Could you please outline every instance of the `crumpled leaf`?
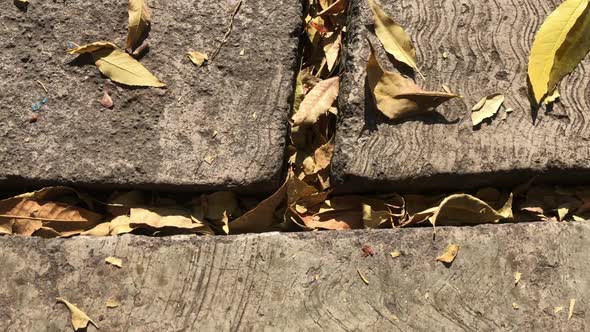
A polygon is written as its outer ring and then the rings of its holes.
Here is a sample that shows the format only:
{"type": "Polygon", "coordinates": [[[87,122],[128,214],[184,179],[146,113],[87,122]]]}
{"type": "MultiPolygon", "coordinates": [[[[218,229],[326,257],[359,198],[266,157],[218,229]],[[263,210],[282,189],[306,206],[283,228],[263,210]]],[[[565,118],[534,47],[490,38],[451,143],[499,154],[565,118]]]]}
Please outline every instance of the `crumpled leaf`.
{"type": "Polygon", "coordinates": [[[168,228],[175,228],[181,230],[190,231],[190,233],[208,234],[213,235],[214,233],[209,226],[203,223],[195,221],[188,212],[176,209],[160,208],[130,208],[130,220],[129,227],[133,228],[142,227],[148,227],[157,229],[168,228]]]}
{"type": "Polygon", "coordinates": [[[67,52],[70,54],[74,54],[91,53],[99,50],[108,49],[117,49],[117,46],[113,43],[106,41],[99,41],[87,44],[73,48],[68,49],[67,52]]]}
{"type": "Polygon", "coordinates": [[[412,43],[409,35],[390,17],[385,13],[381,7],[376,4],[374,0],[368,0],[371,9],[373,13],[375,28],[375,32],[378,38],[387,52],[395,57],[399,61],[409,66],[418,72],[422,76],[417,66],[416,51],[412,43]]]}
{"type": "Polygon", "coordinates": [[[539,105],[547,94],[555,89],[560,80],[572,71],[585,57],[590,50],[590,38],[587,37],[590,30],[590,13],[587,0],[566,0],[548,16],[536,35],[529,58],[528,73],[535,100],[539,105]]]}
{"type": "Polygon", "coordinates": [[[437,258],[438,261],[448,264],[452,263],[456,257],[459,251],[460,247],[459,245],[451,244],[449,245],[448,245],[444,253],[438,257],[437,258]]]}
{"type": "Polygon", "coordinates": [[[332,78],[319,82],[305,97],[301,103],[298,111],[293,116],[293,126],[310,125],[315,123],[321,115],[326,114],[338,96],[340,82],[340,78],[337,76],[332,78]]]}
{"type": "Polygon", "coordinates": [[[110,256],[105,259],[106,264],[107,263],[110,264],[119,268],[122,268],[122,259],[116,257],[110,256]]]}
{"type": "Polygon", "coordinates": [[[131,86],[160,87],[167,86],[145,68],[141,63],[125,52],[118,49],[106,49],[104,48],[91,53],[96,65],[101,72],[115,82],[131,86]]]}
{"type": "Polygon", "coordinates": [[[505,98],[503,94],[497,94],[493,94],[483,98],[475,105],[473,106],[471,115],[472,121],[474,127],[480,124],[485,119],[493,117],[499,110],[503,103],[505,98]]]}
{"type": "Polygon", "coordinates": [[[189,58],[196,66],[201,67],[207,60],[208,62],[208,56],[207,54],[196,51],[189,51],[191,52],[187,52],[187,54],[189,58]]]}
{"type": "Polygon", "coordinates": [[[384,71],[379,64],[375,55],[374,51],[371,46],[371,53],[368,61],[366,70],[368,83],[376,103],[377,109],[390,119],[397,119],[429,112],[431,108],[434,108],[447,101],[459,97],[458,95],[441,92],[424,91],[413,82],[396,72],[384,71]]]}
{"type": "Polygon", "coordinates": [[[275,211],[279,208],[280,205],[286,201],[287,193],[287,180],[273,195],[258,204],[255,208],[247,212],[240,217],[229,223],[229,230],[231,234],[251,232],[257,233],[272,230],[273,225],[279,223],[275,215],[275,211]]]}
{"type": "Polygon", "coordinates": [[[129,17],[128,22],[128,34],[126,42],[126,49],[130,49],[132,50],[140,44],[149,30],[151,19],[150,11],[144,0],[129,0],[128,5],[128,13],[129,17]]]}
{"type": "Polygon", "coordinates": [[[85,330],[90,322],[98,329],[98,325],[91,319],[81,310],[78,307],[63,298],[59,297],[55,300],[64,304],[69,310],[71,314],[71,319],[72,325],[75,331],[81,330],[85,330]]]}

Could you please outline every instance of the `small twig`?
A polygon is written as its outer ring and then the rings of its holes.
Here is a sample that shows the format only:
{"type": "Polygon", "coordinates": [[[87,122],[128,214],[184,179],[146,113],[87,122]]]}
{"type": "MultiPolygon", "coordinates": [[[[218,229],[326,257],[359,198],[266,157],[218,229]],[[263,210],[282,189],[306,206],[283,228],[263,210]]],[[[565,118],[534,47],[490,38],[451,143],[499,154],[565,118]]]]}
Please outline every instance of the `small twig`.
{"type": "Polygon", "coordinates": [[[46,93],[48,93],[48,89],[46,87],[40,80],[36,80],[37,83],[43,88],[46,93]]]}
{"type": "Polygon", "coordinates": [[[213,61],[220,51],[223,45],[226,43],[229,36],[233,28],[234,19],[238,12],[241,7],[243,1],[241,0],[236,4],[236,6],[231,16],[230,22],[228,26],[227,30],[221,42],[215,50],[212,55],[210,60],[213,61]]]}

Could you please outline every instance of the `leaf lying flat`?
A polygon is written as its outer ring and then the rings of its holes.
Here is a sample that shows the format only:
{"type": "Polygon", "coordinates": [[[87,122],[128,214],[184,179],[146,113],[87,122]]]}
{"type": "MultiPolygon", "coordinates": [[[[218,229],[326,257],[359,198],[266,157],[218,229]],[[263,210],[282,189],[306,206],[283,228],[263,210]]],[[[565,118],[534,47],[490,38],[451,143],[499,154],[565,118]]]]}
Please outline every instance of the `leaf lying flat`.
{"type": "Polygon", "coordinates": [[[126,44],[126,49],[133,49],[141,43],[141,39],[148,30],[150,25],[151,19],[151,15],[149,9],[144,0],[129,0],[128,7],[128,13],[129,17],[128,24],[128,34],[126,44]]]}
{"type": "Polygon", "coordinates": [[[535,100],[539,105],[547,94],[555,89],[559,81],[573,70],[584,58],[590,50],[590,40],[587,36],[590,29],[590,10],[588,10],[588,0],[566,0],[553,12],[547,18],[537,33],[531,51],[529,60],[528,73],[535,100]]]}
{"type": "Polygon", "coordinates": [[[164,87],[166,85],[162,82],[150,72],[140,63],[128,54],[118,49],[101,49],[91,53],[94,59],[96,65],[101,72],[112,80],[119,83],[132,86],[164,87]]]}
{"type": "Polygon", "coordinates": [[[70,54],[75,54],[90,53],[103,49],[116,49],[117,47],[116,45],[110,42],[106,41],[99,41],[88,44],[87,44],[66,50],[70,54]]]}
{"type": "Polygon", "coordinates": [[[294,114],[292,119],[294,126],[306,125],[310,125],[315,123],[321,115],[326,114],[336,99],[338,95],[340,83],[340,78],[337,76],[332,78],[319,82],[305,97],[301,103],[298,111],[294,114]]]}
{"type": "Polygon", "coordinates": [[[59,297],[55,300],[64,304],[69,310],[71,314],[71,320],[73,327],[75,331],[81,330],[85,330],[90,322],[98,329],[98,325],[91,319],[81,310],[78,307],[64,299],[59,297]]]}
{"type": "Polygon", "coordinates": [[[366,68],[369,87],[373,94],[378,110],[391,119],[398,119],[406,117],[430,112],[430,110],[449,100],[459,97],[458,95],[442,92],[438,92],[424,91],[410,80],[395,72],[384,71],[379,64],[377,60],[373,49],[371,47],[371,52],[366,68]]]}
{"type": "Polygon", "coordinates": [[[417,67],[416,52],[409,35],[390,17],[385,13],[381,7],[376,4],[374,0],[368,0],[369,4],[373,14],[376,34],[386,51],[393,56],[399,61],[404,63],[414,69],[422,76],[417,67]]]}
{"type": "Polygon", "coordinates": [[[110,264],[119,268],[122,268],[122,259],[116,257],[110,256],[111,257],[107,257],[105,260],[106,263],[110,264]]]}
{"type": "Polygon", "coordinates": [[[187,54],[189,58],[196,66],[201,67],[207,60],[208,62],[208,56],[207,54],[196,51],[191,51],[187,53],[187,54]]]}
{"type": "Polygon", "coordinates": [[[453,262],[459,252],[460,246],[458,245],[450,244],[452,245],[448,245],[444,253],[438,257],[437,258],[438,261],[449,264],[453,262]]]}
{"type": "Polygon", "coordinates": [[[129,217],[130,221],[129,225],[131,228],[144,227],[148,227],[157,229],[168,228],[173,228],[190,231],[192,233],[213,234],[213,231],[205,224],[199,222],[195,222],[193,218],[191,218],[188,212],[182,210],[163,208],[152,208],[148,209],[140,208],[131,208],[129,217]]]}
{"type": "Polygon", "coordinates": [[[472,112],[471,116],[473,125],[474,127],[480,124],[484,120],[492,117],[498,112],[504,101],[505,97],[501,94],[493,94],[483,98],[472,108],[472,112]]]}

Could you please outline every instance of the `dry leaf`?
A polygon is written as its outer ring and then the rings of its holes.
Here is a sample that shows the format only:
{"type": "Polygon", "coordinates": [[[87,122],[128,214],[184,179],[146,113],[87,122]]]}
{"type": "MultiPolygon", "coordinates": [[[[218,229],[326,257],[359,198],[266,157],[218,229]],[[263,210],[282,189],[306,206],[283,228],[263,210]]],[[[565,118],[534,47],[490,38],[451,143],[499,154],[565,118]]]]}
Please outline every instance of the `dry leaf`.
{"type": "Polygon", "coordinates": [[[113,265],[119,268],[122,268],[122,259],[111,256],[109,258],[108,256],[105,260],[106,263],[113,265]]]}
{"type": "Polygon", "coordinates": [[[110,42],[104,41],[99,41],[73,48],[66,50],[70,54],[75,54],[90,53],[104,49],[117,49],[116,45],[110,42]]]}
{"type": "Polygon", "coordinates": [[[117,235],[124,234],[132,232],[135,228],[136,227],[131,227],[131,220],[129,216],[125,215],[121,215],[113,219],[110,223],[110,235],[117,235]]]}
{"type": "Polygon", "coordinates": [[[376,58],[374,51],[371,46],[371,52],[366,68],[369,87],[373,94],[377,108],[381,112],[390,119],[398,119],[419,114],[428,113],[430,110],[451,99],[459,97],[458,95],[441,92],[424,91],[410,80],[395,72],[384,71],[379,64],[376,58]]]}
{"type": "Polygon", "coordinates": [[[390,254],[392,258],[397,258],[401,256],[402,255],[401,251],[397,250],[394,251],[390,253],[390,254]]]}
{"type": "Polygon", "coordinates": [[[369,285],[369,281],[368,280],[363,274],[360,270],[360,269],[357,268],[358,275],[359,275],[363,282],[367,285],[369,285]]]}
{"type": "Polygon", "coordinates": [[[150,72],[138,61],[128,54],[118,49],[101,49],[91,53],[94,59],[96,65],[101,72],[112,80],[119,83],[131,86],[162,87],[166,85],[162,82],[150,72]]]}
{"type": "Polygon", "coordinates": [[[337,62],[341,46],[341,39],[342,31],[334,31],[336,32],[328,33],[323,39],[323,49],[325,54],[326,62],[327,67],[329,72],[332,72],[337,62]]]}
{"type": "Polygon", "coordinates": [[[512,216],[512,196],[511,194],[500,209],[496,210],[485,202],[473,196],[465,194],[455,194],[444,199],[430,218],[430,222],[434,225],[456,226],[463,225],[473,225],[487,223],[496,223],[503,219],[510,219],[512,216]]]}
{"type": "Polygon", "coordinates": [[[543,100],[543,104],[548,105],[553,103],[557,101],[561,96],[558,90],[559,89],[554,89],[552,93],[551,93],[543,100]]]}
{"type": "Polygon", "coordinates": [[[590,38],[586,37],[590,29],[590,12],[587,0],[566,0],[548,16],[536,35],[531,51],[528,68],[528,73],[530,82],[536,102],[540,104],[547,94],[555,89],[560,80],[572,71],[585,57],[590,50],[590,38]]]}
{"type": "Polygon", "coordinates": [[[98,325],[76,306],[73,304],[62,298],[56,298],[56,301],[65,304],[69,310],[71,314],[71,320],[73,327],[75,331],[81,330],[85,330],[90,322],[98,329],[98,325]]]}
{"type": "Polygon", "coordinates": [[[106,92],[108,91],[104,91],[103,94],[103,95],[100,100],[100,104],[104,107],[107,108],[111,108],[113,107],[113,103],[112,99],[108,93],[106,92]]]}
{"type": "Polygon", "coordinates": [[[128,22],[128,34],[126,42],[126,49],[135,49],[135,47],[139,45],[149,30],[151,19],[150,11],[144,0],[129,0],[128,7],[128,13],[129,17],[128,22]]]}
{"type": "Polygon", "coordinates": [[[515,310],[519,310],[519,305],[517,303],[513,302],[512,305],[513,309],[515,310]]]}
{"type": "Polygon", "coordinates": [[[437,258],[438,261],[448,264],[452,263],[456,257],[459,251],[460,247],[459,245],[455,245],[451,244],[452,245],[448,245],[448,246],[443,254],[438,257],[437,258]]]}
{"type": "Polygon", "coordinates": [[[168,228],[173,228],[181,230],[190,231],[190,233],[208,234],[212,235],[214,234],[208,225],[200,222],[195,222],[186,211],[176,209],[160,208],[152,208],[148,209],[140,208],[130,208],[130,220],[129,227],[133,228],[142,227],[149,227],[157,229],[168,228]]]}
{"type": "Polygon", "coordinates": [[[563,306],[558,306],[554,308],[554,313],[556,314],[561,312],[562,310],[563,312],[563,306]]]}
{"type": "Polygon", "coordinates": [[[409,66],[417,71],[422,76],[417,67],[416,52],[409,35],[390,17],[384,12],[382,8],[377,5],[374,0],[369,0],[370,7],[373,13],[375,28],[375,32],[380,41],[387,52],[395,57],[399,61],[409,66]]]}
{"type": "Polygon", "coordinates": [[[484,120],[492,117],[498,112],[504,101],[505,97],[501,94],[493,94],[483,98],[472,108],[472,112],[471,116],[473,125],[474,127],[480,124],[484,120]]]}
{"type": "Polygon", "coordinates": [[[272,228],[273,224],[278,224],[277,219],[275,216],[275,212],[281,204],[286,201],[287,187],[287,180],[273,195],[272,195],[257,205],[254,209],[247,212],[240,217],[229,223],[229,230],[231,234],[252,232],[256,233],[268,231],[272,228]]]}
{"type": "Polygon", "coordinates": [[[514,277],[514,284],[517,285],[520,281],[522,275],[521,272],[515,272],[514,277]]]}
{"type": "Polygon", "coordinates": [[[569,309],[568,316],[568,320],[569,320],[573,317],[575,304],[576,303],[576,299],[570,299],[569,309]]]}
{"type": "Polygon", "coordinates": [[[325,7],[323,3],[322,6],[323,10],[316,15],[318,16],[323,16],[334,15],[342,13],[347,9],[348,4],[348,0],[336,0],[331,4],[326,7],[325,7]]]}
{"type": "Polygon", "coordinates": [[[319,117],[328,111],[338,96],[340,82],[340,78],[338,76],[322,81],[315,86],[305,97],[301,103],[298,111],[292,117],[294,127],[295,126],[315,124],[319,117]]]}
{"type": "Polygon", "coordinates": [[[99,224],[93,228],[86,231],[80,233],[80,235],[93,236],[97,237],[108,236],[110,233],[111,222],[105,222],[99,224]]]}
{"type": "Polygon", "coordinates": [[[208,62],[208,56],[207,54],[196,51],[191,51],[187,53],[187,54],[189,58],[196,66],[201,67],[207,60],[208,62]]]}
{"type": "Polygon", "coordinates": [[[120,302],[114,297],[110,297],[106,302],[106,307],[109,308],[115,308],[119,306],[120,306],[120,302]]]}

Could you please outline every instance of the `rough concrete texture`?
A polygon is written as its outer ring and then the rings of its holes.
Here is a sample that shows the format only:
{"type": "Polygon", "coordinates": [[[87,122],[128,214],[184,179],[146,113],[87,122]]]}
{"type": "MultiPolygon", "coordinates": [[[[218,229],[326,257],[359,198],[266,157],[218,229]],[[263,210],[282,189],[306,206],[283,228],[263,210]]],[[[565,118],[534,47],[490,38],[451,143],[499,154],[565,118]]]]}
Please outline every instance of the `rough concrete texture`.
{"type": "Polygon", "coordinates": [[[69,314],[65,306],[55,303],[55,297],[63,297],[76,304],[98,323],[101,331],[404,331],[583,331],[589,329],[590,267],[587,262],[590,251],[590,223],[539,223],[450,228],[437,228],[435,240],[431,228],[374,231],[252,235],[223,237],[196,237],[150,238],[126,235],[122,237],[55,239],[0,237],[0,324],[4,331],[70,331],[69,314]],[[448,267],[435,260],[451,242],[462,246],[455,261],[448,267]],[[103,261],[108,255],[123,259],[123,267],[119,269],[103,261]],[[121,302],[120,307],[109,309],[104,304],[111,296],[121,302]],[[375,256],[363,257],[361,247],[366,244],[374,248],[375,256]],[[572,317],[568,321],[569,299],[576,299],[572,317]],[[389,254],[395,250],[403,251],[402,257],[392,258],[389,254]],[[356,269],[370,282],[365,286],[356,269]],[[515,272],[523,274],[515,286],[515,272]],[[560,313],[553,312],[559,305],[564,308],[560,313]]]}
{"type": "Polygon", "coordinates": [[[271,191],[280,180],[297,51],[302,8],[298,1],[245,0],[235,18],[233,30],[218,56],[208,65],[197,69],[185,54],[190,49],[212,54],[226,32],[236,0],[208,1],[148,0],[153,22],[149,38],[150,52],[140,60],[146,67],[168,85],[167,89],[125,87],[113,84],[85,59],[65,54],[68,40],[79,44],[108,39],[123,48],[127,32],[127,1],[70,1],[31,1],[27,12],[21,12],[10,0],[0,4],[0,111],[0,183],[4,185],[71,183],[79,185],[108,187],[127,186],[163,189],[209,190],[236,187],[244,191],[271,191]],[[41,111],[37,122],[30,125],[31,104],[48,97],[46,110],[41,111]],[[112,110],[102,108],[99,101],[105,89],[111,94],[115,105],[112,110]],[[44,83],[49,92],[45,93],[36,80],[44,83]]]}
{"type": "Polygon", "coordinates": [[[590,150],[587,145],[590,134],[590,74],[590,58],[586,59],[575,71],[560,84],[561,100],[549,113],[544,108],[538,112],[537,123],[533,125],[527,87],[527,67],[529,51],[536,32],[548,14],[560,4],[561,0],[504,0],[482,1],[414,0],[380,1],[381,6],[409,33],[417,50],[419,68],[426,76],[425,81],[417,76],[416,84],[428,89],[442,91],[443,84],[464,97],[439,107],[437,113],[398,121],[390,121],[376,111],[372,98],[365,84],[365,67],[370,53],[367,36],[379,52],[379,63],[388,70],[394,70],[391,60],[387,57],[372,30],[373,19],[367,0],[354,0],[352,5],[345,55],[345,71],[339,101],[341,117],[337,133],[337,149],[333,169],[337,182],[344,183],[343,191],[371,191],[375,190],[426,191],[434,189],[463,189],[489,185],[509,185],[527,181],[532,175],[542,175],[538,180],[570,182],[586,178],[590,175],[590,150]],[[506,95],[505,107],[515,109],[504,121],[505,110],[501,110],[495,118],[474,129],[470,118],[471,108],[483,97],[496,92],[506,95]]]}

